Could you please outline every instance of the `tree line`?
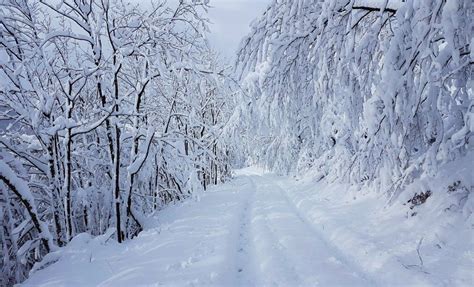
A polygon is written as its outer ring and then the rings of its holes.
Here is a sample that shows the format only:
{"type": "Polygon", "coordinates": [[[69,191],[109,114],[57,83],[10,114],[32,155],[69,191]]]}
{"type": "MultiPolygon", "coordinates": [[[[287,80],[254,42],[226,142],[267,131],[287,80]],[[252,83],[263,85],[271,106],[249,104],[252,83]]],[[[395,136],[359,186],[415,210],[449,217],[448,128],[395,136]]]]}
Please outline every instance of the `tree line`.
{"type": "Polygon", "coordinates": [[[0,157],[0,217],[1,268],[0,285],[8,285],[24,280],[32,266],[46,254],[66,244],[77,234],[84,232],[96,235],[114,227],[117,242],[133,238],[143,229],[144,218],[168,203],[185,198],[225,179],[229,174],[230,149],[221,136],[223,127],[232,110],[232,90],[228,80],[229,72],[206,42],[208,1],[181,1],[169,4],[164,1],[154,1],[147,5],[132,4],[127,1],[93,0],[32,1],[26,0],[1,0],[0,5],[0,157]]]}
{"type": "Polygon", "coordinates": [[[262,16],[253,23],[251,33],[242,41],[235,66],[245,90],[241,97],[242,104],[237,108],[240,120],[239,131],[247,135],[247,151],[253,160],[273,170],[283,173],[313,169],[319,171],[318,178],[374,187],[392,199],[396,198],[404,187],[423,175],[434,176],[442,165],[463,157],[473,150],[473,120],[474,102],[472,81],[474,57],[473,48],[473,1],[454,0],[390,1],[339,0],[335,1],[282,0],[272,2],[262,16]]]}

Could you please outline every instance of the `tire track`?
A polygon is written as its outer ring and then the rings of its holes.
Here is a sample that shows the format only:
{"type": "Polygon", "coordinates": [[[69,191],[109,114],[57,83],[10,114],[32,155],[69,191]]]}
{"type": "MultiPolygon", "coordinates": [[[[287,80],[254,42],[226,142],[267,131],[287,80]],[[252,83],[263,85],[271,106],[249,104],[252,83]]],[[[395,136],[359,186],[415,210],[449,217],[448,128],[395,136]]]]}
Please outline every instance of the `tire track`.
{"type": "Polygon", "coordinates": [[[255,178],[256,190],[254,209],[255,217],[253,221],[254,226],[256,246],[258,246],[256,256],[260,267],[261,277],[264,285],[289,286],[306,286],[310,285],[337,286],[350,284],[352,286],[374,286],[373,281],[355,265],[348,261],[346,257],[336,248],[327,242],[317,231],[313,225],[309,224],[292,203],[282,188],[270,178],[260,176],[255,178]]]}
{"type": "Polygon", "coordinates": [[[290,200],[285,190],[284,190],[276,181],[272,183],[285,200],[288,206],[299,220],[301,221],[316,238],[325,245],[325,247],[331,251],[336,259],[340,262],[348,269],[353,270],[358,277],[364,279],[367,283],[367,285],[373,286],[377,285],[374,280],[367,275],[359,266],[353,262],[337,248],[334,244],[330,243],[327,239],[323,237],[321,233],[314,225],[309,222],[306,218],[300,211],[293,201],[290,200]]]}
{"type": "Polygon", "coordinates": [[[236,263],[236,273],[237,281],[239,286],[254,286],[254,269],[252,265],[252,255],[253,251],[251,245],[250,230],[252,206],[254,195],[256,190],[256,186],[252,179],[248,177],[250,186],[247,192],[245,192],[243,205],[240,216],[238,232],[236,263]]]}

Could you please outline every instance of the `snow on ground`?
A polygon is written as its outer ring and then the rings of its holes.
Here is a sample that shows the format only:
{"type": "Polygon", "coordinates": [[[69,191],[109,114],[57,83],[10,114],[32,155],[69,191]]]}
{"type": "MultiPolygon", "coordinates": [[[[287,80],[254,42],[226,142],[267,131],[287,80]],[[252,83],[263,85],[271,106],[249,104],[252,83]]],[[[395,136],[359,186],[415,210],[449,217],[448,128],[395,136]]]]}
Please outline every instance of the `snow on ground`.
{"type": "MultiPolygon", "coordinates": [[[[107,235],[96,238],[83,234],[79,235],[66,247],[49,256],[58,261],[41,270],[35,271],[23,286],[293,286],[473,286],[474,280],[470,271],[474,270],[472,220],[459,216],[434,217],[420,206],[415,216],[411,216],[412,210],[398,202],[384,207],[386,199],[378,197],[376,193],[353,192],[348,186],[316,183],[310,178],[297,179],[266,174],[257,167],[236,171],[237,177],[229,183],[215,187],[200,196],[199,200],[189,200],[167,208],[149,220],[145,231],[135,239],[119,245],[107,235]]],[[[429,207],[430,197],[425,204],[429,207]]]]}

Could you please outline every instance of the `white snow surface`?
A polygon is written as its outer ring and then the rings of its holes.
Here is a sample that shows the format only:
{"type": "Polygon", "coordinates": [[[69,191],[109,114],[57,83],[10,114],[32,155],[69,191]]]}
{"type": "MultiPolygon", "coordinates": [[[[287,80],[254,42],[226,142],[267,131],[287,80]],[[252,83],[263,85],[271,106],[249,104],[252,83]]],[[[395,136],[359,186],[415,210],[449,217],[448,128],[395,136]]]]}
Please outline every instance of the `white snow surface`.
{"type": "Polygon", "coordinates": [[[257,168],[247,168],[236,172],[236,177],[228,183],[211,188],[197,199],[190,199],[160,211],[148,220],[146,228],[136,239],[120,244],[109,238],[111,234],[94,238],[87,234],[80,234],[66,247],[49,255],[54,263],[31,274],[23,286],[473,286],[474,255],[472,215],[442,213],[438,216],[431,211],[440,199],[434,196],[416,209],[417,215],[411,216],[413,210],[399,202],[386,206],[386,198],[375,192],[353,191],[348,186],[314,182],[313,177],[299,179],[268,174],[257,168]]]}

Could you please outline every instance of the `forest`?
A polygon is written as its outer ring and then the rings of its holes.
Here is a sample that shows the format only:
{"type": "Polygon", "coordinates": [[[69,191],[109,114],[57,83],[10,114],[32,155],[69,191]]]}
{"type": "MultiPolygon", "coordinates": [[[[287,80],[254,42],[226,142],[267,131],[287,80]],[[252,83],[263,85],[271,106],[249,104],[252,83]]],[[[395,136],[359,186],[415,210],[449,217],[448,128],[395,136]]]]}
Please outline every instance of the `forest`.
{"type": "MultiPolygon", "coordinates": [[[[415,210],[433,197],[441,202],[433,209],[444,209],[445,214],[426,213],[426,218],[462,216],[468,236],[464,238],[468,270],[473,267],[474,155],[474,4],[468,0],[271,0],[262,14],[250,24],[250,31],[241,41],[232,61],[223,58],[208,40],[210,21],[207,14],[218,1],[201,0],[151,1],[107,0],[0,0],[0,268],[0,286],[8,286],[23,282],[37,269],[54,268],[45,258],[59,252],[85,233],[92,237],[107,235],[117,244],[129,244],[146,231],[150,218],[160,218],[160,212],[189,200],[197,201],[209,191],[239,179],[234,170],[248,166],[257,166],[278,176],[310,177],[312,182],[330,185],[343,184],[355,189],[350,196],[371,192],[382,198],[377,204],[381,206],[396,206],[402,201],[415,210]]],[[[268,282],[247,284],[240,281],[219,285],[266,286],[268,282]]],[[[448,285],[469,286],[473,279],[466,281],[448,281],[448,285]]],[[[423,236],[416,250],[424,269],[420,248],[423,236]]]]}

